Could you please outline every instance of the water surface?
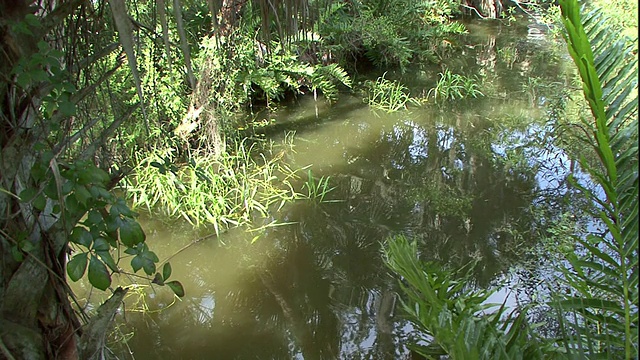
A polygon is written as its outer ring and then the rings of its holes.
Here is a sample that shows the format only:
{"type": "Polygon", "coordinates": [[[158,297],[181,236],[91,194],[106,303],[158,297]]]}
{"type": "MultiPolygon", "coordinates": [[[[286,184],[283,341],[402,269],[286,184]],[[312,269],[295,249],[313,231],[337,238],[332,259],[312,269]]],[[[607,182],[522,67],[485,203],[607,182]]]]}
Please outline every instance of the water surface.
{"type": "MultiPolygon", "coordinates": [[[[285,159],[293,169],[307,167],[316,179],[329,177],[332,190],[322,201],[297,201],[272,214],[273,220],[290,225],[269,228],[255,233],[236,228],[219,236],[195,243],[171,258],[175,278],[183,281],[187,295],[178,301],[165,288],[138,302],[133,292],[128,301],[130,310],[145,308],[146,312],[131,312],[119,319],[121,334],[134,334],[127,344],[135,359],[400,359],[408,357],[407,343],[414,335],[412,326],[402,317],[396,280],[387,272],[379,249],[389,236],[403,234],[418,239],[422,257],[454,267],[478,260],[475,281],[481,287],[499,280],[540,238],[549,200],[570,169],[565,155],[544,142],[555,108],[568,87],[567,58],[544,39],[527,37],[527,24],[486,23],[468,23],[469,34],[458,38],[459,49],[441,51],[441,64],[417,66],[404,74],[389,72],[386,78],[403,79],[416,97],[429,91],[444,68],[479,79],[484,97],[426,105],[391,114],[371,110],[357,94],[345,94],[332,106],[305,96],[268,115],[278,124],[264,131],[276,143],[295,132],[292,149],[285,151],[285,159]]],[[[197,233],[181,222],[166,224],[158,220],[142,219],[150,244],[162,260],[208,233],[197,233]]],[[[305,194],[305,171],[296,189],[305,194]]]]}

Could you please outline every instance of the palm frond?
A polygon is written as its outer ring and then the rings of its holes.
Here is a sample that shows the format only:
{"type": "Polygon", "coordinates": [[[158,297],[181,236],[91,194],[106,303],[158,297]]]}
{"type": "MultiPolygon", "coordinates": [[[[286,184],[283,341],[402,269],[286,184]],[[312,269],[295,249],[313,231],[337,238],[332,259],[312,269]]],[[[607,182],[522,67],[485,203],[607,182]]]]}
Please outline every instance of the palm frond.
{"type": "Polygon", "coordinates": [[[116,27],[118,31],[118,36],[121,44],[127,56],[128,63],[134,79],[137,93],[140,99],[142,112],[144,116],[147,133],[149,132],[149,127],[144,105],[144,98],[142,89],[140,76],[138,70],[136,57],[134,49],[134,42],[131,23],[124,0],[109,0],[110,7],[114,18],[116,27]]]}
{"type": "Polygon", "coordinates": [[[590,166],[583,158],[581,164],[603,191],[605,199],[601,199],[597,192],[578,186],[594,203],[601,204],[596,216],[606,227],[606,235],[593,234],[585,239],[577,239],[586,253],[568,258],[572,268],[564,270],[566,285],[575,292],[570,296],[556,295],[556,305],[564,315],[566,325],[573,332],[563,338],[567,348],[589,356],[623,356],[627,359],[638,357],[638,329],[637,325],[638,311],[637,271],[638,259],[638,135],[637,58],[632,54],[633,44],[628,39],[617,36],[599,9],[592,10],[582,18],[577,0],[562,0],[561,7],[569,51],[577,67],[582,81],[584,93],[592,114],[593,123],[589,124],[593,131],[589,145],[593,147],[599,158],[599,166],[590,166]]]}
{"type": "Polygon", "coordinates": [[[402,236],[389,238],[384,250],[386,263],[390,269],[402,278],[401,287],[408,299],[402,301],[403,308],[413,322],[423,335],[423,340],[429,345],[423,346],[414,344],[410,346],[412,350],[428,358],[433,356],[446,355],[453,359],[495,359],[542,358],[541,346],[527,321],[525,309],[519,309],[509,312],[505,303],[498,307],[494,304],[487,304],[486,301],[496,290],[470,289],[472,264],[458,271],[451,271],[434,262],[423,262],[419,260],[417,243],[402,236]]]}

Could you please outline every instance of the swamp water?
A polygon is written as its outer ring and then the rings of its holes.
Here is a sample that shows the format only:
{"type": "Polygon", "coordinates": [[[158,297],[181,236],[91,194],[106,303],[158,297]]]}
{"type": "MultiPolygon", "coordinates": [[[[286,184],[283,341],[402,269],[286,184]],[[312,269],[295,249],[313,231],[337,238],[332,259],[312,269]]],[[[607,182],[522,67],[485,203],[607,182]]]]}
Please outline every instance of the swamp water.
{"type": "MultiPolygon", "coordinates": [[[[413,336],[412,327],[403,317],[396,280],[388,274],[381,253],[381,244],[391,235],[404,234],[418,240],[423,257],[456,267],[477,259],[476,282],[482,287],[504,278],[511,267],[521,261],[524,253],[539,242],[549,214],[569,167],[566,157],[545,142],[554,108],[570,86],[569,59],[544,39],[528,37],[527,24],[467,23],[469,33],[457,39],[462,50],[444,50],[443,61],[451,72],[478,77],[482,98],[433,103],[390,114],[369,109],[360,96],[345,94],[333,106],[306,96],[270,115],[276,121],[267,137],[280,143],[286,131],[295,132],[292,149],[284,157],[293,170],[308,166],[316,180],[329,177],[329,186],[335,188],[322,199],[298,201],[272,213],[272,220],[291,224],[250,232],[239,228],[187,246],[207,233],[193,231],[187,223],[166,224],[152,219],[141,219],[151,247],[162,260],[172,255],[173,278],[182,281],[187,296],[177,301],[167,288],[143,289],[152,295],[139,297],[131,290],[126,315],[119,317],[117,337],[132,335],[124,349],[136,359],[405,359],[410,355],[406,345],[413,336]]],[[[402,79],[416,97],[434,87],[442,67],[430,65],[400,74],[386,74],[387,79],[402,79]]],[[[306,169],[295,190],[307,194],[306,169]]]]}

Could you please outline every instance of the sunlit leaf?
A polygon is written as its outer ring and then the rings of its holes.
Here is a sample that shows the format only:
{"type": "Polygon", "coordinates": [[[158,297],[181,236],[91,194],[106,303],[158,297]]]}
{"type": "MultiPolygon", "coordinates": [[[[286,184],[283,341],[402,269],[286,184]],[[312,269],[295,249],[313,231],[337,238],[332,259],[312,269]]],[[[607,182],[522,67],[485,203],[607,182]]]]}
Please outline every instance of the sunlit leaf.
{"type": "Polygon", "coordinates": [[[119,270],[110,252],[108,251],[96,251],[96,253],[101,260],[114,272],[118,272],[119,270]]]}
{"type": "Polygon", "coordinates": [[[110,250],[110,246],[106,239],[99,237],[94,241],[93,248],[96,251],[106,251],[110,250]]]}

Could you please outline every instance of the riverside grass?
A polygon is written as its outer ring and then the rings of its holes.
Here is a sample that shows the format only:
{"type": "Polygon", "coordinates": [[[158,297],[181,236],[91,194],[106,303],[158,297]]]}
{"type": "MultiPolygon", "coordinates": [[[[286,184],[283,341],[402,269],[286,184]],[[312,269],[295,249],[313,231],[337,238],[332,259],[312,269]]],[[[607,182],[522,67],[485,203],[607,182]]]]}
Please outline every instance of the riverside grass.
{"type": "Polygon", "coordinates": [[[468,273],[451,271],[434,262],[423,263],[419,259],[418,245],[401,235],[389,238],[384,248],[387,266],[402,278],[401,286],[405,299],[403,304],[410,320],[414,323],[428,345],[409,345],[414,350],[429,359],[446,354],[452,359],[638,359],[638,351],[638,123],[637,56],[634,51],[634,42],[618,37],[598,8],[582,16],[578,0],[560,0],[568,49],[578,69],[591,116],[583,119],[587,134],[585,145],[593,149],[598,158],[596,164],[580,158],[581,167],[591,175],[592,182],[600,188],[594,190],[572,178],[573,185],[597,207],[592,215],[604,228],[603,232],[592,232],[584,238],[575,236],[575,249],[566,252],[566,260],[557,264],[555,269],[556,279],[547,281],[547,306],[557,314],[556,334],[545,338],[526,322],[527,307],[518,308],[519,315],[509,314],[502,320],[495,319],[505,314],[503,304],[495,313],[487,315],[480,312],[487,309],[482,305],[490,292],[475,291],[463,288],[470,280],[468,273]]]}
{"type": "Polygon", "coordinates": [[[154,152],[143,158],[137,159],[138,166],[134,170],[134,174],[126,178],[124,188],[134,208],[144,207],[150,212],[156,211],[170,218],[182,217],[194,227],[206,225],[213,226],[217,234],[225,228],[250,224],[254,216],[267,217],[272,206],[280,208],[287,202],[299,197],[289,182],[298,175],[281,162],[282,153],[269,160],[262,154],[254,154],[255,145],[249,145],[243,140],[236,145],[235,149],[217,157],[194,155],[186,162],[176,165],[174,150],[170,149],[154,152]]]}

